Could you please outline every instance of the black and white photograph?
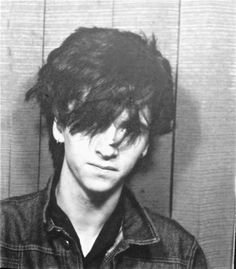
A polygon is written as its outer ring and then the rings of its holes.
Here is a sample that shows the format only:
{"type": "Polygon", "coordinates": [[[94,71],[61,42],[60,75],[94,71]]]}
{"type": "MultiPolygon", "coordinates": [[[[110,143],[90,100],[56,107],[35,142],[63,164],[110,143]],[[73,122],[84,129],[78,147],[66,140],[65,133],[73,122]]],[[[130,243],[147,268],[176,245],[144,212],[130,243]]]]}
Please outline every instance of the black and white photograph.
{"type": "Polygon", "coordinates": [[[1,111],[0,248],[0,268],[35,269],[200,269],[233,269],[235,252],[235,222],[236,110],[236,2],[232,0],[175,0],[155,0],[1,0],[1,111]]]}

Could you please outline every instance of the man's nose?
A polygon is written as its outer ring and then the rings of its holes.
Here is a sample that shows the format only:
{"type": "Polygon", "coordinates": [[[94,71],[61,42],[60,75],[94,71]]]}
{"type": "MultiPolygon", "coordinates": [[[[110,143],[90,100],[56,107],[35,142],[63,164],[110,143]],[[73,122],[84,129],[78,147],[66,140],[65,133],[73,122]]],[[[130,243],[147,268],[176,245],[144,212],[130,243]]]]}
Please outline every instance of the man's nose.
{"type": "Polygon", "coordinates": [[[112,159],[117,157],[119,153],[118,149],[118,145],[116,140],[117,131],[116,127],[112,124],[107,130],[102,133],[98,135],[95,144],[95,151],[98,156],[105,160],[107,160],[112,159]]]}

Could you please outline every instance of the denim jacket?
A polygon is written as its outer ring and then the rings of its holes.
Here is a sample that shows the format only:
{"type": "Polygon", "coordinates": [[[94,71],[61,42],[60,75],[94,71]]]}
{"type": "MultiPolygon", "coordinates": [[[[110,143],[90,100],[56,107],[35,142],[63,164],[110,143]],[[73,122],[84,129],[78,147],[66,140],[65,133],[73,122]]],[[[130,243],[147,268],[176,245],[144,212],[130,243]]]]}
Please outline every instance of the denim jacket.
{"type": "MultiPolygon", "coordinates": [[[[7,199],[1,202],[1,259],[0,264],[1,268],[31,268],[46,269],[63,268],[68,269],[83,268],[82,258],[80,252],[72,238],[60,227],[55,226],[51,219],[47,217],[46,213],[50,197],[50,192],[51,184],[50,180],[48,185],[44,190],[31,194],[7,199]]],[[[157,214],[148,213],[137,201],[129,190],[125,188],[124,203],[124,220],[120,231],[112,248],[108,250],[100,267],[105,269],[116,268],[124,269],[129,268],[152,269],[156,268],[169,269],[182,269],[186,268],[203,269],[207,268],[204,255],[195,238],[183,229],[179,224],[174,221],[157,214]]]]}

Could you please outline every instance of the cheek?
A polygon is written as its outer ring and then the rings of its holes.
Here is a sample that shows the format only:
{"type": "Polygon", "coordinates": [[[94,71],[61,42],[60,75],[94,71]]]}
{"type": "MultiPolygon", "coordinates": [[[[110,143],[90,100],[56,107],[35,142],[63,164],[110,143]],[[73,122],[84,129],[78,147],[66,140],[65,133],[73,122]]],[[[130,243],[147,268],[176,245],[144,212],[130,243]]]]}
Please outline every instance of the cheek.
{"type": "Polygon", "coordinates": [[[82,157],[82,155],[87,153],[89,149],[89,141],[90,140],[86,139],[79,134],[75,134],[74,136],[70,136],[65,139],[65,151],[69,152],[68,153],[68,154],[79,155],[79,153],[82,157]]]}
{"type": "Polygon", "coordinates": [[[67,161],[68,163],[69,161],[69,165],[75,165],[81,163],[81,159],[82,161],[84,157],[83,156],[87,151],[82,148],[80,147],[82,146],[75,144],[77,143],[71,143],[67,141],[65,141],[65,157],[67,161]]]}
{"type": "Polygon", "coordinates": [[[142,154],[144,151],[147,145],[146,140],[145,141],[141,141],[138,143],[136,143],[133,145],[128,149],[123,152],[121,152],[121,162],[123,162],[123,167],[125,167],[134,166],[139,159],[141,158],[142,154]]]}
{"type": "Polygon", "coordinates": [[[120,166],[119,164],[120,171],[122,174],[122,176],[125,176],[132,171],[136,164],[140,156],[140,153],[139,155],[135,154],[136,155],[132,154],[127,154],[125,158],[121,158],[120,161],[120,166]]]}

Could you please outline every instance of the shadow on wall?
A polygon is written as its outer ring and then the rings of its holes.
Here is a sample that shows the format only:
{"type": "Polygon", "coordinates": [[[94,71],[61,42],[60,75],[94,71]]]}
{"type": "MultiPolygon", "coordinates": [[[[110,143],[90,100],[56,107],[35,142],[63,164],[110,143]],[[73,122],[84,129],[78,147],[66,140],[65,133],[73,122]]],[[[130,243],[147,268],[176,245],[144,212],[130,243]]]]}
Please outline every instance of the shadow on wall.
{"type": "Polygon", "coordinates": [[[199,147],[201,143],[202,135],[201,124],[200,107],[200,103],[198,99],[194,96],[184,87],[180,86],[178,89],[177,97],[176,114],[175,142],[174,149],[174,169],[176,168],[175,164],[178,162],[178,174],[184,174],[194,161],[194,158],[199,147]],[[181,161],[177,160],[180,156],[181,161]]]}
{"type": "Polygon", "coordinates": [[[226,176],[230,176],[230,180],[235,175],[236,157],[236,127],[235,123],[236,105],[235,99],[230,90],[219,93],[213,93],[213,95],[200,96],[198,92],[198,99],[192,95],[190,95],[186,89],[180,87],[178,90],[176,131],[175,146],[175,171],[180,178],[187,173],[189,176],[191,171],[186,171],[193,166],[199,174],[195,175],[200,177],[202,173],[211,177],[215,174],[218,178],[222,174],[222,179],[226,176]]]}
{"type": "Polygon", "coordinates": [[[170,216],[172,205],[169,204],[173,202],[172,184],[175,184],[174,172],[175,167],[174,165],[179,154],[181,154],[181,163],[178,162],[178,173],[184,174],[194,161],[194,156],[201,141],[201,130],[199,110],[199,103],[189,92],[189,91],[181,87],[177,91],[182,96],[178,96],[176,129],[175,132],[175,138],[173,138],[173,132],[162,136],[155,140],[154,149],[152,153],[152,163],[149,170],[147,172],[143,172],[133,175],[130,185],[142,202],[146,206],[157,212],[166,216],[170,216]],[[178,154],[176,156],[176,149],[178,154]]]}
{"type": "Polygon", "coordinates": [[[197,238],[207,257],[211,268],[215,268],[220,264],[222,268],[229,268],[232,248],[233,232],[235,214],[234,209],[235,192],[234,187],[236,156],[235,134],[236,129],[235,120],[235,100],[230,88],[225,89],[220,87],[215,90],[201,93],[196,93],[196,96],[188,94],[187,90],[183,88],[179,89],[177,112],[177,121],[175,155],[175,165],[173,218],[180,222],[183,226],[197,238]]]}

